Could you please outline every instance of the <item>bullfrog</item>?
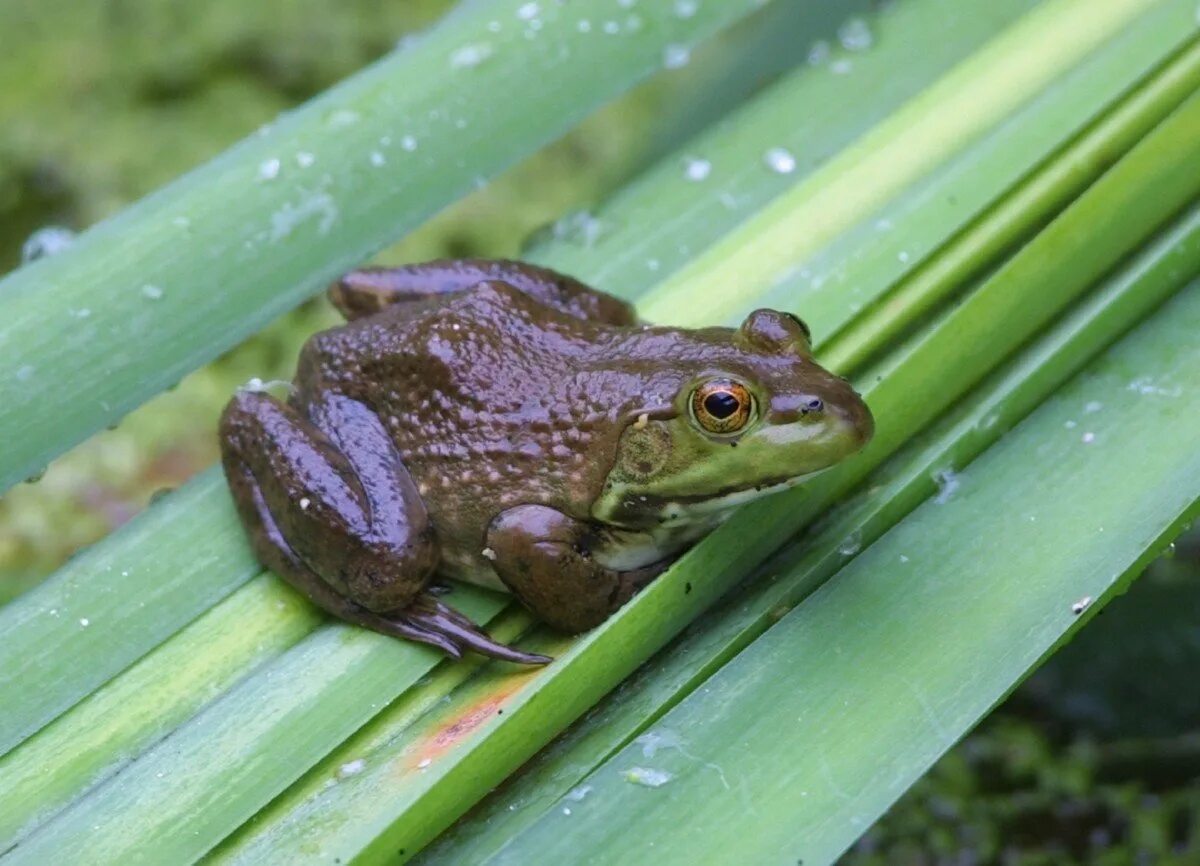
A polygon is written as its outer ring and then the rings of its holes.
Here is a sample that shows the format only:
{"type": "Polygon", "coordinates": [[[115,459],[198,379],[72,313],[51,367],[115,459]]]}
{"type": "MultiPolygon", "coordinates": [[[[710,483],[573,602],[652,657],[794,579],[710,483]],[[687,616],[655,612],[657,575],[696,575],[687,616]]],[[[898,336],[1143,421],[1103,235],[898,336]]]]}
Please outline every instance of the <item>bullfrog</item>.
{"type": "Polygon", "coordinates": [[[860,450],[873,434],[872,415],[853,387],[814,362],[809,330],[795,314],[756,309],[737,327],[686,329],[643,324],[629,304],[555,271],[511,260],[445,260],[394,268],[369,268],[348,273],[328,291],[347,323],[316,334],[303,347],[289,397],[282,401],[263,390],[242,389],[233,396],[219,421],[222,462],[237,509],[259,560],[329,614],[378,632],[431,645],[456,658],[468,650],[514,662],[540,665],[551,659],[503,645],[441,599],[435,575],[508,591],[551,627],[575,634],[595,627],[663,571],[672,560],[746,501],[792,486],[860,450]]]}

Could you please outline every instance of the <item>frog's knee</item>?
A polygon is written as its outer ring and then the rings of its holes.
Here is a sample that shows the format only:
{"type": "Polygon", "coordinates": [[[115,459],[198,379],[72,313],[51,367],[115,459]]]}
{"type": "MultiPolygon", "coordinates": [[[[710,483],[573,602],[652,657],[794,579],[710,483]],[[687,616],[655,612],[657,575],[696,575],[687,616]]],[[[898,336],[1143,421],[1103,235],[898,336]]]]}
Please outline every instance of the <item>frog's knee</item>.
{"type": "Polygon", "coordinates": [[[275,419],[281,418],[286,411],[283,405],[268,393],[248,390],[238,390],[223,409],[219,422],[219,439],[223,446],[252,449],[275,419]]]}
{"type": "Polygon", "coordinates": [[[368,542],[343,562],[338,575],[348,597],[361,606],[376,613],[385,613],[406,607],[426,586],[436,569],[440,556],[438,543],[430,526],[420,532],[411,534],[401,542],[391,539],[368,542]]]}

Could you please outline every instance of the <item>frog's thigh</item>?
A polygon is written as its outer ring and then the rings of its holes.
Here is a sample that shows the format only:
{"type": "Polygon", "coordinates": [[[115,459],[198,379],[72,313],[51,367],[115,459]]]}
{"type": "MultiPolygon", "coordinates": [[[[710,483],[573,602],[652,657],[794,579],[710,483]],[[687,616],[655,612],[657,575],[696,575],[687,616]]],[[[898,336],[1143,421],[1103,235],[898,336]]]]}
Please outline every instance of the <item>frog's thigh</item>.
{"type": "Polygon", "coordinates": [[[323,601],[329,589],[372,611],[388,611],[405,606],[416,596],[434,570],[438,557],[437,545],[415,486],[401,463],[381,425],[359,404],[334,398],[320,409],[320,422],[332,435],[269,394],[241,391],[230,403],[221,419],[223,461],[245,523],[266,528],[251,534],[262,560],[327,611],[346,618],[346,611],[323,601]],[[261,508],[269,515],[269,523],[255,512],[261,508]]]}
{"type": "Polygon", "coordinates": [[[590,556],[589,548],[593,540],[590,526],[549,507],[526,505],[505,510],[492,521],[487,536],[488,549],[494,554],[493,565],[498,575],[516,596],[541,619],[553,627],[572,633],[588,630],[602,622],[617,608],[661,571],[661,566],[622,572],[601,565],[590,556]]]}
{"type": "Polygon", "coordinates": [[[631,325],[636,323],[636,315],[631,305],[615,297],[591,288],[575,279],[552,270],[520,262],[500,260],[464,259],[435,261],[395,268],[366,268],[348,273],[329,289],[330,298],[347,319],[355,319],[376,313],[389,306],[441,296],[450,296],[468,290],[482,282],[495,281],[505,282],[546,305],[578,318],[615,325],[631,325]]]}

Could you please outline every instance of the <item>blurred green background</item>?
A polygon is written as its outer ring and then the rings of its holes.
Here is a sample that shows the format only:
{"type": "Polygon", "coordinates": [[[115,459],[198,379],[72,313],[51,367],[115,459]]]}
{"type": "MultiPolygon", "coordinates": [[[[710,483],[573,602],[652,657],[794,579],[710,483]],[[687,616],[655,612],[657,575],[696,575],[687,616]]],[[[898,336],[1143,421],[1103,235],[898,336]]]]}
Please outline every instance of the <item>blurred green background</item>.
{"type": "MultiPolygon", "coordinates": [[[[155,188],[418,33],[452,4],[446,0],[412,0],[384,5],[363,0],[213,0],[200,4],[170,0],[0,0],[0,204],[0,272],[19,265],[23,247],[46,246],[46,226],[80,230],[155,188]]],[[[1192,535],[1176,547],[949,754],[845,856],[854,864],[1200,863],[1200,536],[1192,535]]],[[[308,334],[337,321],[327,304],[315,299],[51,465],[43,477],[0,496],[0,604],[37,582],[72,554],[129,520],[160,490],[172,488],[216,460],[215,419],[233,387],[251,378],[287,379],[297,350],[308,334]]],[[[653,81],[593,117],[575,132],[449,210],[380,256],[387,262],[447,255],[516,255],[527,238],[559,217],[586,207],[706,120],[704,92],[724,79],[736,54],[716,45],[682,73],[653,81]]],[[[762,67],[742,76],[752,82],[779,70],[762,67]]]]}

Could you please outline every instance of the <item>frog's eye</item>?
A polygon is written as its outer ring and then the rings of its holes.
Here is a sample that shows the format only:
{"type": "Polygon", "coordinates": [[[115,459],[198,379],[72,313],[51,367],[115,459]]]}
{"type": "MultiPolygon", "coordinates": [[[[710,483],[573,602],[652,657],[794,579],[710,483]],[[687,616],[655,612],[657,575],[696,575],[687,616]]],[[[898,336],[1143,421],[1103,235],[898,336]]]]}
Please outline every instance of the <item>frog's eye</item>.
{"type": "Polygon", "coordinates": [[[692,393],[690,403],[692,416],[702,429],[711,434],[726,435],[739,432],[749,423],[754,413],[754,400],[749,390],[741,383],[727,379],[714,379],[699,385],[692,393]]]}

